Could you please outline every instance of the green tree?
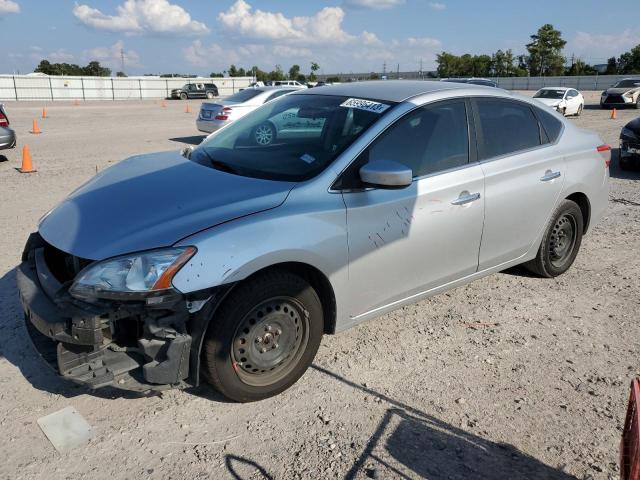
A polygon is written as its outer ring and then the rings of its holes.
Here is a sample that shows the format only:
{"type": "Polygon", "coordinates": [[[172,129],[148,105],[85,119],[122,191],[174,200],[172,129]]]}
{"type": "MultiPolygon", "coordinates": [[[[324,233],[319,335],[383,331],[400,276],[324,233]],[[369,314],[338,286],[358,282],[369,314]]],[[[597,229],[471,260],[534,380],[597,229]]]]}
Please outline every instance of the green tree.
{"type": "Polygon", "coordinates": [[[628,52],[621,54],[619,58],[617,63],[618,67],[618,73],[623,74],[633,74],[640,73],[640,44],[633,48],[628,52]]]}
{"type": "Polygon", "coordinates": [[[316,73],[320,68],[318,63],[316,62],[311,62],[311,64],[310,68],[311,72],[308,77],[309,81],[316,81],[317,77],[316,73]]]}
{"type": "Polygon", "coordinates": [[[234,77],[238,76],[238,72],[237,67],[233,64],[228,68],[227,72],[230,77],[234,77]]]}
{"type": "Polygon", "coordinates": [[[117,71],[119,72],[116,72],[116,77],[127,77],[126,73],[121,71],[117,71]]]}
{"type": "Polygon", "coordinates": [[[273,81],[277,81],[284,80],[285,76],[281,66],[280,64],[276,65],[274,70],[273,70],[267,75],[267,79],[273,81]]]}
{"type": "Polygon", "coordinates": [[[289,79],[294,80],[296,80],[300,74],[300,66],[296,64],[293,64],[289,70],[289,79]]]}
{"type": "Polygon", "coordinates": [[[618,73],[618,69],[616,57],[612,57],[608,59],[607,63],[607,67],[605,73],[605,74],[610,75],[614,75],[618,73]]]}
{"type": "Polygon", "coordinates": [[[89,76],[99,76],[103,77],[111,75],[111,69],[104,67],[102,67],[98,61],[91,61],[87,66],[83,68],[83,74],[89,76]]]}
{"type": "Polygon", "coordinates": [[[551,24],[546,24],[539,28],[536,34],[531,35],[532,41],[526,45],[529,54],[527,64],[529,71],[532,76],[546,76],[561,75],[564,71],[564,59],[562,55],[562,51],[567,42],[562,39],[560,31],[555,29],[551,24]]]}

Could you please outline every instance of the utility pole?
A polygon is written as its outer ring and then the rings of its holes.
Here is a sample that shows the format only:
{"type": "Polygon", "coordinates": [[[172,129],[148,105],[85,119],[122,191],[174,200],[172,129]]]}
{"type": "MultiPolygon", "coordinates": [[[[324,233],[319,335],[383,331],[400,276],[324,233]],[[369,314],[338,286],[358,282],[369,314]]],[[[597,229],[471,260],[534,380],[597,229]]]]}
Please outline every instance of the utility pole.
{"type": "Polygon", "coordinates": [[[397,65],[397,77],[398,81],[400,79],[399,74],[399,62],[397,65]]]}
{"type": "Polygon", "coordinates": [[[385,76],[386,76],[386,62],[383,62],[383,66],[382,75],[385,76]]]}
{"type": "Polygon", "coordinates": [[[419,76],[422,81],[423,78],[423,60],[424,59],[420,58],[420,65],[419,72],[419,76]]]}
{"type": "Polygon", "coordinates": [[[124,56],[124,52],[123,48],[120,49],[121,61],[121,70],[123,73],[123,75],[125,71],[124,66],[124,61],[125,63],[124,56]]]}

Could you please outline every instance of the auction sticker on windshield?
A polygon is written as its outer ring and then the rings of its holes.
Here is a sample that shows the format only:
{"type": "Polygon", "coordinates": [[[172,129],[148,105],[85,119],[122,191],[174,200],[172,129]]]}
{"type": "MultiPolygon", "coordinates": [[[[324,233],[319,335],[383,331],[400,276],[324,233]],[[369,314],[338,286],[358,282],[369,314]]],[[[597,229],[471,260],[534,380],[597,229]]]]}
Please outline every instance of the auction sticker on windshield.
{"type": "Polygon", "coordinates": [[[363,99],[349,98],[340,105],[341,107],[352,108],[363,110],[375,113],[382,113],[391,106],[386,104],[385,104],[363,99]]]}

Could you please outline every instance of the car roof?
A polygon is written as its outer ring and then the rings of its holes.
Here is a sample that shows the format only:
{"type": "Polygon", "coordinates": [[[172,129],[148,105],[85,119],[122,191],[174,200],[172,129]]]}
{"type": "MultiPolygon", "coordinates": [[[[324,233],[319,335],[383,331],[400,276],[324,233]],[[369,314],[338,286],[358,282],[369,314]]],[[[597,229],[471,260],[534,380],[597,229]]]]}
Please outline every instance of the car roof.
{"type": "MultiPolygon", "coordinates": [[[[299,92],[294,92],[293,95],[331,95],[351,97],[360,97],[395,102],[401,102],[408,99],[422,94],[448,90],[470,88],[469,85],[461,83],[447,82],[412,80],[381,80],[377,81],[369,81],[345,83],[325,86],[321,89],[310,89],[299,92]]],[[[490,88],[492,87],[474,86],[474,88],[490,88]]]]}
{"type": "Polygon", "coordinates": [[[539,90],[562,90],[567,91],[565,90],[575,89],[571,87],[555,87],[547,86],[549,87],[544,87],[539,90]]]}

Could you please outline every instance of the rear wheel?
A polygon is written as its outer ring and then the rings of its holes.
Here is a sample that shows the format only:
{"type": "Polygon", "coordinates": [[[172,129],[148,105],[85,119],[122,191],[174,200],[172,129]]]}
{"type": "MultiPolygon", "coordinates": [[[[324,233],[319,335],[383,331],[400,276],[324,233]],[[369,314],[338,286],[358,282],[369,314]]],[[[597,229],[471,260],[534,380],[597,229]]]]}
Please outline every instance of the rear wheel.
{"type": "Polygon", "coordinates": [[[213,99],[214,97],[214,96],[213,92],[210,91],[206,93],[206,97],[209,99],[213,99]]]}
{"type": "Polygon", "coordinates": [[[292,385],[303,375],[315,356],[323,333],[323,312],[321,303],[315,291],[304,279],[292,273],[275,271],[261,274],[241,285],[230,295],[212,321],[206,336],[203,349],[204,375],[215,388],[228,398],[240,402],[256,401],[278,394],[292,385]]]}
{"type": "Polygon", "coordinates": [[[546,230],[537,254],[534,259],[523,265],[532,272],[543,277],[551,278],[560,275],[568,270],[575,260],[581,244],[583,229],[583,218],[581,210],[574,201],[564,199],[556,209],[546,230]]]}
{"type": "Polygon", "coordinates": [[[637,100],[634,106],[636,110],[637,109],[640,109],[640,95],[639,95],[637,100]]]}
{"type": "Polygon", "coordinates": [[[576,113],[576,116],[580,116],[582,114],[583,108],[583,104],[580,104],[576,113]]]}

